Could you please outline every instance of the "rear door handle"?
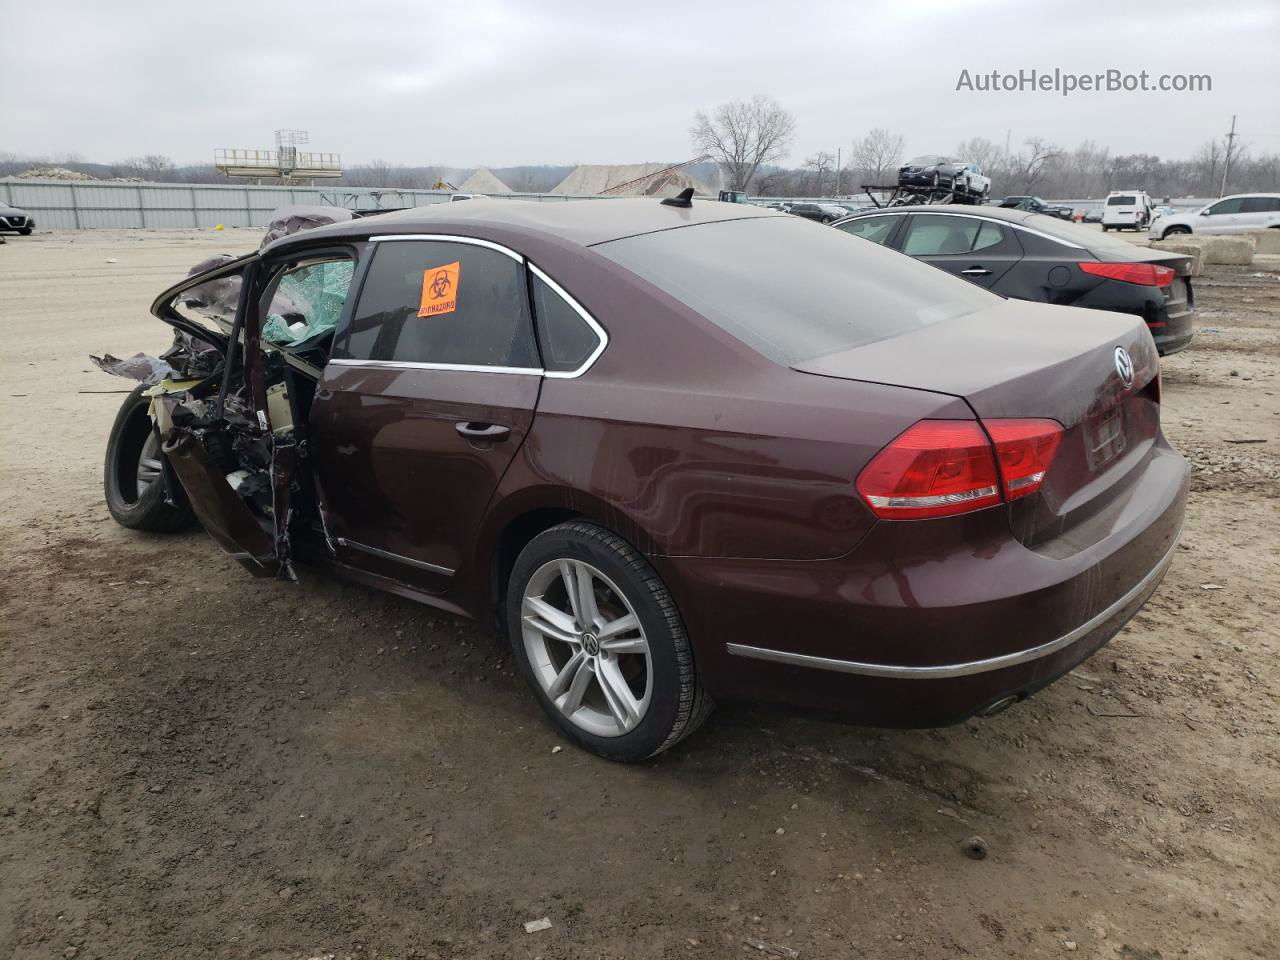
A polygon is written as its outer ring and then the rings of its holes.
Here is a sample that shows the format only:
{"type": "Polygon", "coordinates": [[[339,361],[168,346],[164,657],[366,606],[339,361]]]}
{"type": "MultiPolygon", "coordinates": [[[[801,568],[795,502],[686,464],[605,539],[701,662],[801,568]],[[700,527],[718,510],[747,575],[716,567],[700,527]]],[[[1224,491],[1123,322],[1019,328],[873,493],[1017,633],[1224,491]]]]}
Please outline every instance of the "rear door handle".
{"type": "Polygon", "coordinates": [[[471,439],[477,439],[493,441],[499,441],[504,439],[511,433],[511,428],[503,425],[472,422],[460,422],[455,425],[456,431],[462,436],[471,439]]]}
{"type": "Polygon", "coordinates": [[[963,270],[962,269],[961,274],[969,276],[983,276],[990,275],[993,271],[979,266],[974,266],[963,270]]]}

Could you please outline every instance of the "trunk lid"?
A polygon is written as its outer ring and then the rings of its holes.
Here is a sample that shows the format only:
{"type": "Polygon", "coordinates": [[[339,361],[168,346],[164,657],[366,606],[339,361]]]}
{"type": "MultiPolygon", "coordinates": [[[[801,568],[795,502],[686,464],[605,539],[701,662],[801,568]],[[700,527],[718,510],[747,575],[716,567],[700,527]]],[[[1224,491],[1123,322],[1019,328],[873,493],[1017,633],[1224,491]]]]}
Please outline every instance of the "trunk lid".
{"type": "Polygon", "coordinates": [[[1017,537],[1032,547],[1066,536],[1072,552],[1105,534],[1104,525],[1089,522],[1126,491],[1126,482],[1146,459],[1159,434],[1158,359],[1153,339],[1142,321],[1123,314],[1007,300],[988,309],[848,350],[795,364],[792,369],[808,374],[881,383],[961,396],[980,419],[1045,417],[1063,425],[1064,436],[1040,492],[1008,504],[1017,537]],[[1125,350],[1132,365],[1132,380],[1125,380],[1117,350],[1125,350]]]}

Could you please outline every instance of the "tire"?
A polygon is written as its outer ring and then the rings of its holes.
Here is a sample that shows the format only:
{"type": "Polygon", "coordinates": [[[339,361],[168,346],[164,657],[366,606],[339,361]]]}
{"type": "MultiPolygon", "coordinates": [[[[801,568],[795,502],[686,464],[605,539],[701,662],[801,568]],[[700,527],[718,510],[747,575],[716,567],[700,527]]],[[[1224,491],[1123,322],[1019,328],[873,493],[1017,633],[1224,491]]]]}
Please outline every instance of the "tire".
{"type": "Polygon", "coordinates": [[[714,705],[698,681],[692,649],[674,601],[654,569],[627,541],[600,526],[573,520],[556,526],[535,537],[520,553],[509,577],[506,616],[514,657],[544,711],[564,736],[607,760],[640,762],[670,748],[698,728],[714,705]],[[566,584],[582,584],[584,576],[591,586],[590,603],[598,607],[596,616],[578,613],[584,592],[579,587],[570,598],[566,584]],[[606,636],[608,626],[625,620],[634,625],[606,636]],[[589,617],[596,629],[584,632],[579,626],[589,617]],[[550,630],[570,640],[549,636],[542,628],[550,630]],[[627,690],[619,700],[619,679],[627,690]]]}
{"type": "Polygon", "coordinates": [[[1106,224],[1102,224],[1102,230],[1104,233],[1109,232],[1110,228],[1110,226],[1106,224]]]}
{"type": "Polygon", "coordinates": [[[821,219],[821,223],[825,224],[829,224],[833,222],[835,218],[828,215],[824,215],[821,219]]]}
{"type": "Polygon", "coordinates": [[[33,227],[27,226],[29,227],[20,228],[18,231],[19,234],[23,236],[30,236],[33,231],[33,227]]]}
{"type": "Polygon", "coordinates": [[[1182,225],[1174,225],[1164,230],[1161,235],[1161,240],[1165,240],[1172,236],[1179,235],[1189,234],[1193,231],[1182,225]]]}
{"type": "Polygon", "coordinates": [[[113,519],[126,528],[159,533],[178,532],[194,525],[195,517],[182,489],[175,491],[176,506],[166,503],[164,485],[159,466],[161,456],[149,413],[150,398],[143,395],[146,385],[140,385],[124,400],[111,429],[104,462],[104,492],[107,505],[113,519]],[[153,475],[139,477],[144,453],[155,455],[145,457],[156,464],[153,475]]]}

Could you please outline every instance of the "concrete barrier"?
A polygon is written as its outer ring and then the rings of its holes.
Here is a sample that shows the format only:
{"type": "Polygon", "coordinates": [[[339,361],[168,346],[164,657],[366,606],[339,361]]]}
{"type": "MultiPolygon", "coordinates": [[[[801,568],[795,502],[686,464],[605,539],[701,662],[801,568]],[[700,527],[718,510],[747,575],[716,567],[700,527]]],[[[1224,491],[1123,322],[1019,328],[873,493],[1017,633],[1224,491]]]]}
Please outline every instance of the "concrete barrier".
{"type": "Polygon", "coordinates": [[[1196,277],[1201,275],[1204,262],[1204,253],[1203,244],[1196,242],[1185,242],[1181,239],[1177,241],[1158,241],[1151,244],[1151,249],[1192,256],[1191,276],[1196,277]]]}
{"type": "Polygon", "coordinates": [[[1280,254],[1280,229],[1273,228],[1249,232],[1244,235],[1255,241],[1255,254],[1280,254]]]}
{"type": "Polygon", "coordinates": [[[1151,245],[1154,249],[1186,251],[1182,248],[1196,247],[1202,252],[1202,265],[1251,265],[1255,249],[1255,240],[1250,236],[1226,236],[1178,235],[1176,240],[1155,242],[1151,245]]]}
{"type": "Polygon", "coordinates": [[[1205,238],[1205,265],[1238,265],[1247,266],[1252,263],[1255,246],[1252,238],[1241,236],[1213,236],[1205,238]]]}

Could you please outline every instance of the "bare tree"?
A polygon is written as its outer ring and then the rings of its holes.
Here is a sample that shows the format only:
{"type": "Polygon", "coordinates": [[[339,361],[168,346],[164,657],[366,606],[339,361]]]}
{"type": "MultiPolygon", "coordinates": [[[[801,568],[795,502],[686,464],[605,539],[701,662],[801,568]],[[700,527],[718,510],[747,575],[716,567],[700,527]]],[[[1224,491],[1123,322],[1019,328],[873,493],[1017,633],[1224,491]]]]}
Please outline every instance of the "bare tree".
{"type": "Polygon", "coordinates": [[[757,95],[748,100],[736,100],[717,106],[709,116],[701,111],[697,112],[690,134],[694,147],[714,157],[724,173],[727,189],[746,191],[760,165],[778,160],[786,154],[795,129],[795,118],[771,96],[757,95]]]}
{"type": "Polygon", "coordinates": [[[1036,136],[1025,141],[1025,149],[1009,159],[1011,179],[1014,191],[1018,193],[1032,193],[1047,172],[1047,166],[1061,155],[1061,149],[1036,136]]]}
{"type": "Polygon", "coordinates": [[[169,157],[161,155],[144,155],[146,156],[130,158],[117,165],[127,171],[127,175],[141,178],[150,181],[164,181],[177,179],[173,161],[169,157]]]}
{"type": "Polygon", "coordinates": [[[1216,191],[1223,158],[1223,151],[1221,143],[1215,139],[1205,142],[1191,161],[1196,184],[1195,191],[1205,196],[1213,195],[1216,191]]]}
{"type": "Polygon", "coordinates": [[[824,179],[835,170],[835,155],[825,151],[819,151],[815,154],[804,160],[804,167],[812,172],[813,183],[806,191],[815,196],[823,196],[824,179]]]}
{"type": "Polygon", "coordinates": [[[959,144],[956,149],[956,159],[976,163],[983,171],[989,175],[1000,168],[1003,158],[1003,148],[991,140],[981,137],[974,137],[959,144]]]}
{"type": "Polygon", "coordinates": [[[865,137],[854,142],[851,156],[853,163],[872,183],[879,185],[889,172],[895,170],[900,164],[905,144],[903,137],[883,128],[873,128],[865,137]]]}

